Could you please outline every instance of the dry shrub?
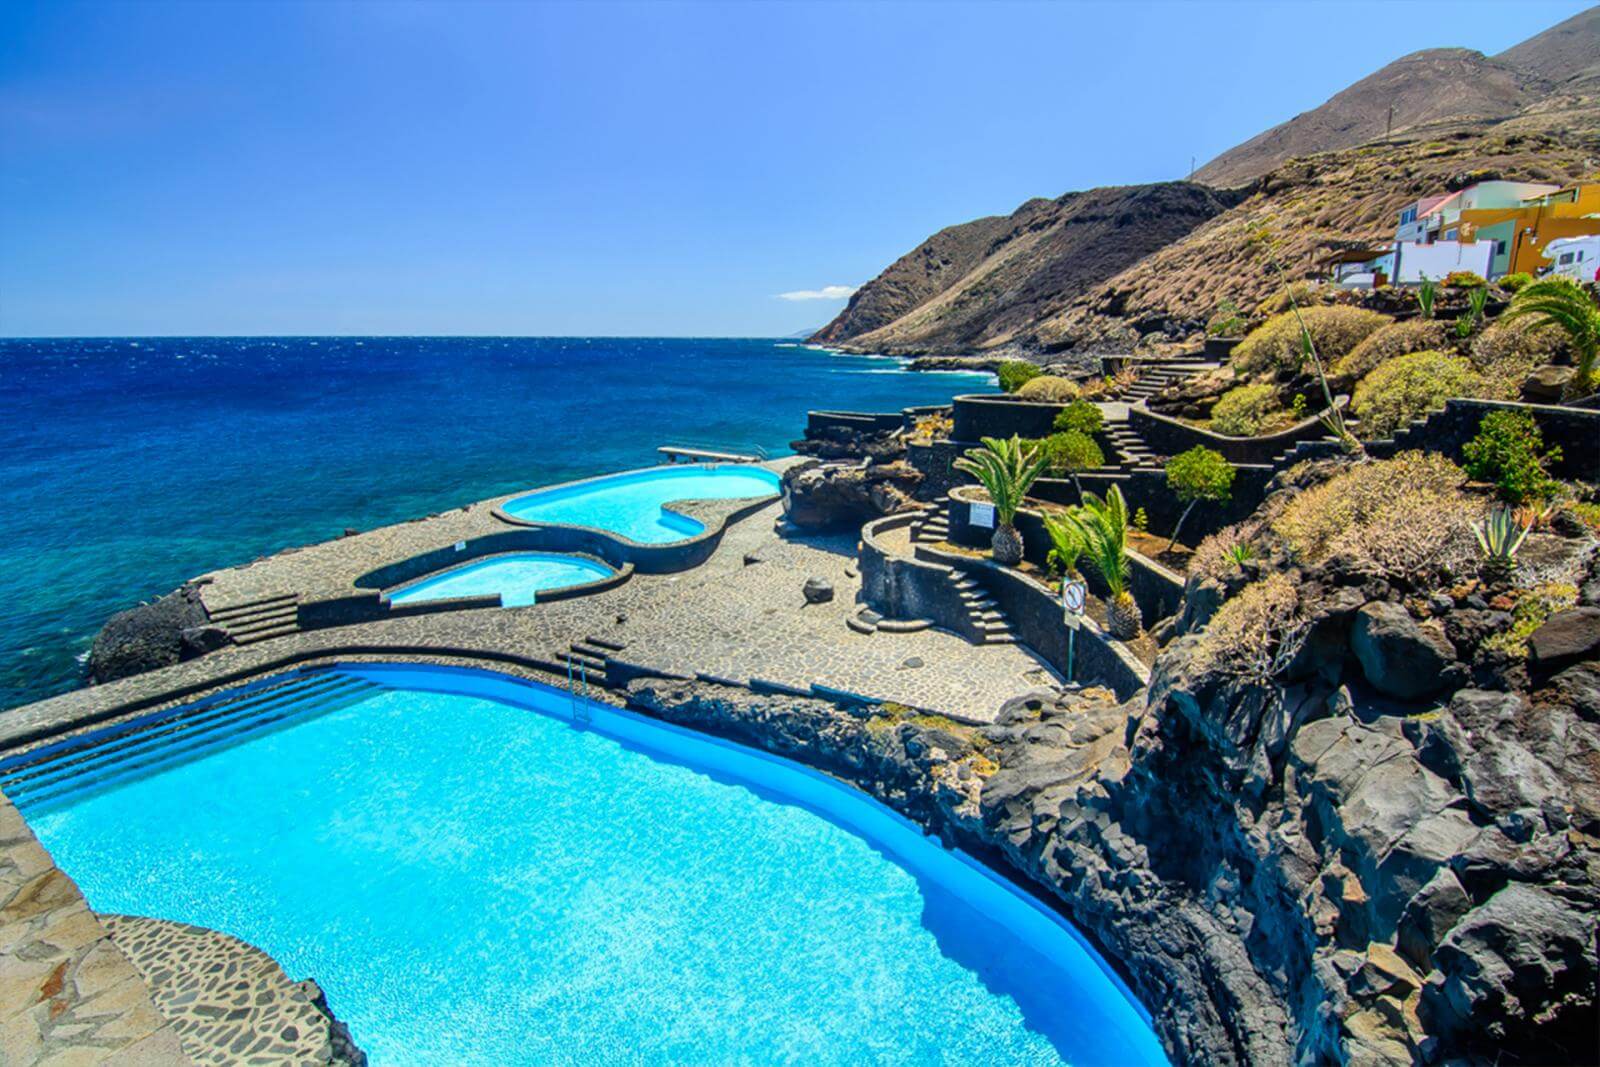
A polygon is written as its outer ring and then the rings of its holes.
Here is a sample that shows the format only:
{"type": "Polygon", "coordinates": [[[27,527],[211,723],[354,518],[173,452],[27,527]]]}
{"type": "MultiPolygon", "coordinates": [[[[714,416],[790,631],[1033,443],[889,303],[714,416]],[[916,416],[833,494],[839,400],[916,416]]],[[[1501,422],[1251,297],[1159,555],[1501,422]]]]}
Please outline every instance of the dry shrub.
{"type": "Polygon", "coordinates": [[[1281,287],[1257,304],[1255,314],[1260,317],[1268,317],[1290,310],[1292,303],[1304,308],[1318,303],[1321,295],[1317,286],[1307,281],[1297,281],[1281,287]]]}
{"type": "Polygon", "coordinates": [[[1189,559],[1187,569],[1189,575],[1219,580],[1232,574],[1240,568],[1235,553],[1240,546],[1248,545],[1258,530],[1254,523],[1242,523],[1225,527],[1202,540],[1189,559]]]}
{"type": "Polygon", "coordinates": [[[1391,437],[1410,422],[1430,412],[1442,409],[1446,400],[1453,397],[1475,396],[1484,389],[1482,380],[1466,359],[1437,351],[1423,351],[1397,357],[1384,363],[1364,377],[1356,387],[1351,407],[1361,421],[1357,431],[1364,441],[1391,437]]]}
{"type": "Polygon", "coordinates": [[[1200,643],[1200,656],[1208,667],[1249,682],[1265,684],[1289,664],[1302,646],[1310,624],[1301,609],[1294,581],[1281,573],[1275,573],[1245,587],[1239,594],[1222,605],[1205,630],[1200,643]]]}
{"type": "Polygon", "coordinates": [[[1300,322],[1302,318],[1325,365],[1334,363],[1383,326],[1393,321],[1389,317],[1364,308],[1329,306],[1305,308],[1298,317],[1292,310],[1276,315],[1246,337],[1233,351],[1233,364],[1242,373],[1251,374],[1280,369],[1298,369],[1302,361],[1300,322]]]}
{"type": "Polygon", "coordinates": [[[1270,415],[1279,410],[1275,389],[1269,384],[1247,384],[1232,389],[1225,393],[1212,408],[1210,429],[1218,433],[1233,436],[1248,437],[1256,434],[1270,415]]]}
{"type": "Polygon", "coordinates": [[[1077,398],[1081,391],[1077,383],[1067,378],[1050,375],[1041,375],[1026,382],[1017,389],[1015,394],[1018,398],[1027,400],[1058,403],[1066,402],[1077,398]]]}
{"type": "Polygon", "coordinates": [[[1353,382],[1364,377],[1383,363],[1396,357],[1425,350],[1444,348],[1448,343],[1448,334],[1444,325],[1434,320],[1415,319],[1384,325],[1358,344],[1334,365],[1333,372],[1338,377],[1353,382]]]}
{"type": "Polygon", "coordinates": [[[1538,327],[1530,317],[1511,321],[1499,320],[1487,327],[1472,343],[1469,355],[1470,363],[1485,379],[1484,395],[1498,399],[1517,399],[1522,383],[1536,367],[1570,361],[1570,347],[1566,334],[1561,330],[1538,327]]]}
{"type": "Polygon", "coordinates": [[[1482,502],[1462,491],[1468,476],[1458,466],[1439,455],[1408,451],[1386,461],[1359,464],[1293,498],[1270,525],[1300,562],[1313,564],[1338,554],[1350,557],[1354,562],[1396,577],[1410,577],[1439,565],[1456,569],[1475,556],[1475,544],[1470,525],[1484,510],[1482,502]]]}

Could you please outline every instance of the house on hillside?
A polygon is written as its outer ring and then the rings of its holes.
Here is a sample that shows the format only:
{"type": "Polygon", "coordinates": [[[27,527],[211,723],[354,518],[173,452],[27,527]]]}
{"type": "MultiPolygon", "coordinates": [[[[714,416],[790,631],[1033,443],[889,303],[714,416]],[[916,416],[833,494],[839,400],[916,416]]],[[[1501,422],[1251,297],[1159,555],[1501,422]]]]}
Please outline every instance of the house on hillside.
{"type": "Polygon", "coordinates": [[[1562,192],[1560,186],[1544,183],[1497,180],[1481,182],[1449,194],[1426,197],[1404,207],[1398,215],[1393,279],[1400,283],[1417,283],[1424,277],[1438,278],[1453,271],[1469,271],[1491,278],[1498,247],[1478,240],[1476,222],[1468,222],[1463,233],[1463,217],[1486,212],[1523,210],[1530,201],[1562,192]]]}
{"type": "Polygon", "coordinates": [[[1457,226],[1462,239],[1493,243],[1495,249],[1487,277],[1496,277],[1512,272],[1541,273],[1557,266],[1547,248],[1552,241],[1600,235],[1600,182],[1586,182],[1558,188],[1526,199],[1516,207],[1467,209],[1460,213],[1457,226]]]}
{"type": "Polygon", "coordinates": [[[1359,246],[1336,249],[1323,257],[1318,263],[1327,271],[1329,281],[1343,288],[1372,288],[1385,285],[1393,275],[1394,252],[1392,248],[1359,246]]]}

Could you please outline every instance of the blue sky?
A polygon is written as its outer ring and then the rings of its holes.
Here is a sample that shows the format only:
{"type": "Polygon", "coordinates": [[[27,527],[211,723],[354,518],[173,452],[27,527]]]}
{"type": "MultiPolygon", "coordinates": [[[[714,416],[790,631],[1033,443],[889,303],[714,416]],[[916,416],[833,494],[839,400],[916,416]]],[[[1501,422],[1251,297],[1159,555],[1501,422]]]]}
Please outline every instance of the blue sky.
{"type": "Polygon", "coordinates": [[[364,333],[776,336],[825,323],[857,286],[940,227],[1083,187],[1170,179],[1411,50],[1449,44],[1496,52],[1586,7],[1585,2],[1371,3],[744,4],[76,3],[0,4],[0,335],[364,333]]]}

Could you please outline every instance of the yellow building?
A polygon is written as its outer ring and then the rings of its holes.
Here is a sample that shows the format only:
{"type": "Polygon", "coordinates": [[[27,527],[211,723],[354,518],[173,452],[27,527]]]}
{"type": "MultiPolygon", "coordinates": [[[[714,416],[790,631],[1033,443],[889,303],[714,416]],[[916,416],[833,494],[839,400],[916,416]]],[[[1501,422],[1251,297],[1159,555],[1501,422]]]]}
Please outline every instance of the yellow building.
{"type": "Polygon", "coordinates": [[[1559,238],[1600,234],[1600,182],[1586,182],[1568,186],[1551,193],[1524,201],[1518,208],[1463,209],[1459,219],[1459,239],[1464,242],[1494,241],[1495,249],[1490,268],[1490,278],[1519,271],[1534,274],[1552,265],[1542,250],[1549,241],[1559,238]]]}

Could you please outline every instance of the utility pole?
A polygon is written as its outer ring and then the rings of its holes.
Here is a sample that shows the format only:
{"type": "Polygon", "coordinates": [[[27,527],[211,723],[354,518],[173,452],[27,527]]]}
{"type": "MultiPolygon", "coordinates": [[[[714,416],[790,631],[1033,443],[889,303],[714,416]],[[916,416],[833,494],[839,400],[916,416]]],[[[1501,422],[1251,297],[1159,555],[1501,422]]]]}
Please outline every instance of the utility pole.
{"type": "Polygon", "coordinates": [[[1385,137],[1386,142],[1390,138],[1392,131],[1392,127],[1394,112],[1394,105],[1390,104],[1388,108],[1385,137]]]}
{"type": "Polygon", "coordinates": [[[1196,157],[1192,155],[1191,158],[1191,166],[1189,174],[1189,180],[1193,181],[1196,168],[1196,157]]]}

